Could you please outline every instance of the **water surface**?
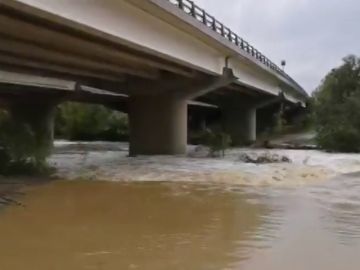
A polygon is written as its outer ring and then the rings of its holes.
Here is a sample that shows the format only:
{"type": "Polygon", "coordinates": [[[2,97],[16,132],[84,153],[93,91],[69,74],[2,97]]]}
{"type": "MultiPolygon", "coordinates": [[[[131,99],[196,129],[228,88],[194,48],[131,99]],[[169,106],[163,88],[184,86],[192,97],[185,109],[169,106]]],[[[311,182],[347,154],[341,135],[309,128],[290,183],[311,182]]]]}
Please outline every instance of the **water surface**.
{"type": "Polygon", "coordinates": [[[127,157],[128,144],[110,143],[78,143],[57,142],[57,148],[50,161],[57,167],[59,178],[73,180],[52,182],[25,188],[25,196],[15,198],[23,204],[0,209],[0,270],[77,270],[88,269],[103,270],[134,269],[157,270],[167,269],[182,270],[261,270],[265,269],[278,270],[299,269],[360,270],[360,163],[360,155],[323,153],[318,151],[302,151],[272,150],[277,154],[286,155],[292,160],[292,164],[246,164],[239,161],[239,155],[249,151],[258,154],[268,150],[233,149],[222,159],[178,157],[127,157]]]}
{"type": "Polygon", "coordinates": [[[135,269],[158,270],[164,269],[185,270],[219,269],[224,270],[240,269],[259,270],[265,269],[276,270],[301,269],[360,270],[360,177],[353,173],[315,186],[293,188],[271,187],[256,187],[207,183],[171,182],[149,182],[127,183],[88,181],[60,181],[26,188],[26,195],[20,199],[25,206],[10,206],[0,213],[0,269],[13,270],[76,270],[89,269],[102,270],[135,269]]]}

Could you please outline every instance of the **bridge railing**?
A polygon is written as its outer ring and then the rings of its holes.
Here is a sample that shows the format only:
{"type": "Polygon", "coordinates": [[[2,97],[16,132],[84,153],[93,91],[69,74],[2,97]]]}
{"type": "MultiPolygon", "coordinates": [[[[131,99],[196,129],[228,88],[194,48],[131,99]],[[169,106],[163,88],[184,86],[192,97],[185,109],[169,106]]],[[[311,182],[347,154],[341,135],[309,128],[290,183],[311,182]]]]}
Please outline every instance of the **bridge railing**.
{"type": "Polygon", "coordinates": [[[203,9],[196,5],[193,1],[189,0],[166,0],[175,5],[186,13],[205,25],[238,47],[249,55],[287,79],[294,84],[300,88],[302,88],[294,80],[279,67],[259,51],[251,45],[246,41],[240,37],[229,28],[219,21],[213,16],[209,14],[203,9]]]}

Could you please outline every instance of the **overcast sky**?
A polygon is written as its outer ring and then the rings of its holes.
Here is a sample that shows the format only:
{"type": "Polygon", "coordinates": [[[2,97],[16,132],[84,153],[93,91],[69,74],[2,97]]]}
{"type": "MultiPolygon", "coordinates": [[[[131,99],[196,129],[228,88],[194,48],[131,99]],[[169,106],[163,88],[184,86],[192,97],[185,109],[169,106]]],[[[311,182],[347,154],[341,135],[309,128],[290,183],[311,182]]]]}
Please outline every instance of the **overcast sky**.
{"type": "Polygon", "coordinates": [[[341,64],[341,59],[348,54],[355,54],[360,56],[360,0],[195,0],[195,2],[228,26],[277,64],[284,58],[287,62],[286,71],[304,87],[306,91],[311,92],[317,87],[321,80],[332,68],[341,64]]]}

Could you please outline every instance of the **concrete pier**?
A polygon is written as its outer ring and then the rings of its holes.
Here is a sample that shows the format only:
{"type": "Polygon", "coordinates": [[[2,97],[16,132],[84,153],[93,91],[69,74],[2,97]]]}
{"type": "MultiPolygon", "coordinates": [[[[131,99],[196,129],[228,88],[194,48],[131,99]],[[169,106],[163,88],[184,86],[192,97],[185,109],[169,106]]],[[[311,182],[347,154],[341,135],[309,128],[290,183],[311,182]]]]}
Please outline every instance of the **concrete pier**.
{"type": "Polygon", "coordinates": [[[256,108],[253,108],[244,106],[242,107],[231,107],[223,109],[223,125],[224,131],[230,135],[232,139],[232,143],[235,145],[243,145],[256,141],[256,108]]]}
{"type": "Polygon", "coordinates": [[[187,137],[187,100],[178,98],[166,94],[159,96],[135,96],[130,98],[129,107],[130,131],[130,155],[180,155],[186,153],[187,137]]]}

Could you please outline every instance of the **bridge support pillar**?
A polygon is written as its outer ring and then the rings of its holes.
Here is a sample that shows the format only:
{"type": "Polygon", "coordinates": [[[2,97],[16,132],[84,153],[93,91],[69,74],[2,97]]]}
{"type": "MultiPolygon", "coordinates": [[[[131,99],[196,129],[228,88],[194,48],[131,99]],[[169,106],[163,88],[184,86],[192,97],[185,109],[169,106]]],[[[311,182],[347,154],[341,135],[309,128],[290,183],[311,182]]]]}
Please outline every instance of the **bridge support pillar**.
{"type": "Polygon", "coordinates": [[[247,107],[231,108],[232,107],[224,109],[223,114],[223,127],[225,131],[231,136],[233,144],[236,145],[243,145],[251,143],[256,140],[256,108],[245,108],[247,107]]]}
{"type": "Polygon", "coordinates": [[[186,153],[187,139],[187,100],[170,96],[162,95],[160,96],[136,96],[130,98],[129,118],[130,120],[130,156],[141,155],[180,155],[186,153]]]}
{"type": "Polygon", "coordinates": [[[16,102],[12,103],[8,106],[8,110],[12,120],[15,125],[26,125],[34,135],[34,141],[36,149],[39,154],[45,157],[50,153],[53,146],[54,132],[54,115],[56,104],[54,103],[28,103],[22,102],[20,103],[16,102]]]}

